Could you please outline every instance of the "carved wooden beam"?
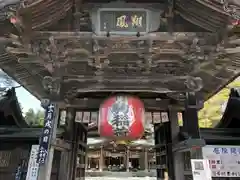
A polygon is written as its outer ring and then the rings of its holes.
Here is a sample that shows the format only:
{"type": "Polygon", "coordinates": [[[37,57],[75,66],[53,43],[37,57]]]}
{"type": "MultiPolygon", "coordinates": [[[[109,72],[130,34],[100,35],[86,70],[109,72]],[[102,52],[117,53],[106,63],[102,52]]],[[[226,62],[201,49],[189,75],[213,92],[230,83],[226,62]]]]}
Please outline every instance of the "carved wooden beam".
{"type": "Polygon", "coordinates": [[[227,48],[225,49],[226,53],[231,54],[233,54],[240,53],[240,47],[235,47],[237,48],[227,48]]]}
{"type": "MultiPolygon", "coordinates": [[[[104,76],[104,81],[109,82],[124,83],[122,82],[131,83],[136,83],[137,79],[140,82],[146,82],[144,83],[153,82],[161,82],[163,83],[171,81],[180,80],[184,80],[188,78],[190,76],[176,76],[170,75],[163,77],[159,78],[151,76],[139,76],[135,78],[133,77],[128,77],[128,75],[125,76],[123,75],[116,78],[117,77],[104,76]]],[[[64,82],[69,82],[74,81],[79,82],[92,81],[96,81],[97,79],[97,77],[95,76],[77,76],[75,77],[71,76],[68,78],[64,79],[64,82]]]]}
{"type": "MultiPolygon", "coordinates": [[[[123,36],[112,36],[108,37],[103,35],[95,35],[94,33],[90,32],[59,32],[43,31],[39,31],[35,33],[35,38],[38,39],[48,39],[50,36],[54,36],[55,39],[66,39],[73,40],[77,38],[77,39],[86,40],[92,39],[99,40],[121,41],[123,40],[123,36]]],[[[193,32],[182,32],[172,33],[172,35],[167,32],[157,32],[155,33],[149,33],[145,35],[139,37],[131,36],[124,36],[124,40],[128,41],[147,40],[170,41],[179,41],[190,40],[196,37],[197,33],[193,32]]]]}
{"type": "Polygon", "coordinates": [[[24,48],[20,48],[6,47],[6,51],[9,53],[16,55],[25,55],[23,54],[27,55],[31,55],[29,56],[34,55],[34,53],[24,48]]]}
{"type": "MultiPolygon", "coordinates": [[[[184,109],[183,103],[179,102],[174,102],[174,100],[173,99],[171,103],[171,100],[167,99],[160,100],[152,99],[142,99],[143,102],[145,106],[146,110],[156,110],[167,111],[168,108],[171,104],[171,107],[174,106],[178,109],[179,109],[179,111],[184,109]]],[[[73,107],[79,109],[90,109],[88,108],[95,110],[99,109],[99,108],[102,102],[103,104],[104,99],[89,98],[86,98],[82,99],[75,99],[70,102],[67,105],[66,103],[66,107],[73,107]]]]}

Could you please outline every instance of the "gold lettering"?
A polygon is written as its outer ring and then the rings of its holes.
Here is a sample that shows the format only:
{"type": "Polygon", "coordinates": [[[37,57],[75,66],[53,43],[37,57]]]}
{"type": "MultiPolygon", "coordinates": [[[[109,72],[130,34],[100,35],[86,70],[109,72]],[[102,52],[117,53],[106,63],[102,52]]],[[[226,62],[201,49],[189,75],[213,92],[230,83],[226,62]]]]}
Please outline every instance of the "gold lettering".
{"type": "Polygon", "coordinates": [[[131,17],[132,25],[134,27],[142,27],[142,17],[137,17],[139,16],[135,15],[131,17]]]}
{"type": "Polygon", "coordinates": [[[127,49],[132,47],[128,44],[130,43],[117,43],[113,45],[112,48],[112,49],[116,50],[114,49],[119,49],[117,50],[122,49],[127,49]]]}
{"type": "Polygon", "coordinates": [[[121,16],[117,18],[117,22],[116,26],[122,28],[128,28],[128,24],[126,22],[126,15],[122,15],[124,16],[121,16]]]}

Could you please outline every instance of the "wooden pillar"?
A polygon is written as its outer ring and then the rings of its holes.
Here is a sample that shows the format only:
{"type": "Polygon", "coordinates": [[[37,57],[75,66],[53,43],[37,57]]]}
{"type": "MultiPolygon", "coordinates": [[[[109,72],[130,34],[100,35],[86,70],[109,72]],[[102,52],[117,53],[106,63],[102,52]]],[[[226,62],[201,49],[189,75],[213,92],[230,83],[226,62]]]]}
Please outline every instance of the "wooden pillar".
{"type": "Polygon", "coordinates": [[[102,172],[103,170],[104,157],[103,156],[103,146],[101,146],[100,149],[100,154],[99,167],[99,171],[102,172]]]}
{"type": "Polygon", "coordinates": [[[155,135],[155,139],[156,159],[157,179],[162,179],[166,178],[166,174],[171,180],[175,180],[174,159],[173,149],[173,145],[174,139],[177,139],[178,135],[178,133],[175,128],[176,124],[172,124],[171,120],[177,121],[177,113],[170,109],[167,114],[167,118],[163,119],[162,117],[162,122],[160,123],[155,124],[154,129],[155,135]]]}
{"type": "Polygon", "coordinates": [[[74,176],[74,167],[76,156],[76,132],[74,119],[75,117],[75,109],[73,108],[67,108],[66,125],[66,134],[64,138],[67,140],[69,140],[71,143],[71,149],[69,153],[69,158],[67,164],[67,169],[65,171],[67,175],[67,179],[65,180],[72,180],[74,176]]]}
{"type": "MultiPolygon", "coordinates": [[[[201,139],[200,128],[199,129],[198,116],[198,107],[196,94],[194,92],[190,92],[186,94],[187,99],[186,97],[185,111],[183,113],[183,130],[188,134],[189,138],[194,139],[201,139]]],[[[202,159],[202,152],[201,147],[196,147],[198,148],[191,149],[191,158],[194,159],[202,159]]]]}
{"type": "Polygon", "coordinates": [[[87,131],[88,124],[80,123],[76,123],[76,125],[77,131],[76,136],[77,134],[76,147],[77,145],[75,153],[77,154],[77,158],[75,160],[75,164],[74,171],[75,169],[74,175],[75,175],[73,179],[74,180],[76,179],[83,180],[85,179],[85,169],[87,150],[87,131]]]}
{"type": "Polygon", "coordinates": [[[68,164],[69,160],[70,152],[64,151],[62,152],[61,153],[60,167],[58,176],[58,180],[68,180],[68,173],[66,173],[68,170],[69,169],[68,164]]]}
{"type": "Polygon", "coordinates": [[[145,149],[142,149],[141,153],[140,151],[140,156],[139,160],[140,170],[145,170],[145,166],[146,168],[145,163],[146,158],[145,155],[145,149]]]}
{"type": "Polygon", "coordinates": [[[127,147],[126,152],[126,163],[125,161],[126,165],[126,171],[129,172],[129,160],[130,156],[129,158],[130,154],[129,147],[127,147]]]}
{"type": "Polygon", "coordinates": [[[166,161],[165,156],[162,156],[162,151],[166,150],[165,149],[164,144],[164,137],[165,139],[164,132],[163,124],[159,123],[155,123],[157,124],[154,124],[154,137],[155,143],[156,159],[156,163],[157,179],[163,179],[164,177],[164,173],[166,169],[166,161]]]}
{"type": "Polygon", "coordinates": [[[89,169],[88,168],[88,147],[87,150],[85,158],[85,170],[89,169]]]}
{"type": "Polygon", "coordinates": [[[183,113],[183,130],[188,133],[189,136],[193,139],[197,139],[201,138],[200,135],[200,129],[198,123],[198,113],[197,98],[195,93],[194,92],[190,92],[186,94],[185,110],[183,113]]]}
{"type": "Polygon", "coordinates": [[[148,171],[149,169],[148,164],[149,166],[148,159],[148,149],[145,149],[144,154],[144,171],[148,171]]]}
{"type": "Polygon", "coordinates": [[[174,180],[175,180],[174,166],[173,155],[173,149],[172,145],[173,147],[172,135],[171,122],[171,118],[170,121],[164,123],[165,131],[166,148],[167,167],[167,171],[169,179],[174,180]]]}
{"type": "MultiPolygon", "coordinates": [[[[178,136],[179,138],[180,129],[178,121],[178,112],[175,110],[170,108],[169,111],[169,117],[171,124],[171,134],[172,142],[173,146],[180,142],[178,136]]],[[[173,158],[174,176],[175,180],[184,180],[184,163],[183,156],[181,152],[173,152],[173,158]]]]}
{"type": "Polygon", "coordinates": [[[73,108],[68,108],[67,111],[66,132],[65,139],[71,141],[71,150],[69,154],[69,158],[67,164],[66,175],[67,173],[67,179],[65,180],[76,180],[76,178],[79,180],[84,180],[85,178],[85,170],[86,160],[87,152],[86,154],[87,148],[87,131],[88,123],[84,124],[81,118],[80,122],[75,122],[76,110],[73,108]]]}

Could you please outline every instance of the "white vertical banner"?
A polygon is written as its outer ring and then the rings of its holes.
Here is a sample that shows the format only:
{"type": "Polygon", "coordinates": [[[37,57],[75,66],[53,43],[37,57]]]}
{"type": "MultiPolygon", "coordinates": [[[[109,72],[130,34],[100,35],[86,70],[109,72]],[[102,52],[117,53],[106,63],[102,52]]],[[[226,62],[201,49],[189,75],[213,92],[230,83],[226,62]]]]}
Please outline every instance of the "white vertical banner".
{"type": "Polygon", "coordinates": [[[193,180],[212,180],[210,167],[209,162],[209,160],[205,159],[191,159],[191,163],[192,169],[193,180]]]}
{"type": "Polygon", "coordinates": [[[27,173],[26,180],[37,180],[38,176],[39,164],[37,162],[37,158],[39,150],[39,145],[32,145],[32,146],[29,159],[28,165],[28,169],[27,173]]]}

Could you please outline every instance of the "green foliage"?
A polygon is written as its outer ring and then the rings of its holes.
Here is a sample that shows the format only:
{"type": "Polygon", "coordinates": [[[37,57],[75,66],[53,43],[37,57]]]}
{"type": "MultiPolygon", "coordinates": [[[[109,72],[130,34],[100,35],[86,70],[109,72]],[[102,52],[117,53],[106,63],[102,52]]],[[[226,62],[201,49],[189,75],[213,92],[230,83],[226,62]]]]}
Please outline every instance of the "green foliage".
{"type": "Polygon", "coordinates": [[[229,97],[230,89],[234,87],[240,87],[240,80],[238,79],[236,79],[236,80],[229,84],[219,92],[207,101],[204,103],[204,107],[203,109],[199,111],[199,123],[200,127],[206,127],[204,128],[210,127],[214,127],[220,120],[222,116],[223,112],[222,107],[229,97]]]}
{"type": "Polygon", "coordinates": [[[39,110],[36,112],[35,113],[33,109],[29,109],[26,113],[25,115],[25,119],[27,123],[31,126],[43,126],[44,120],[44,111],[39,110]]]}
{"type": "Polygon", "coordinates": [[[178,122],[179,126],[183,126],[183,122],[182,113],[179,112],[178,115],[178,122]]]}
{"type": "MultiPolygon", "coordinates": [[[[204,104],[204,108],[200,110],[198,114],[199,120],[199,126],[203,128],[206,128],[215,127],[221,119],[223,114],[224,108],[223,110],[223,105],[226,104],[229,97],[230,89],[235,87],[240,87],[240,79],[238,78],[229,84],[219,92],[207,101],[204,104]]],[[[179,125],[182,126],[183,122],[182,117],[179,113],[178,120],[179,118],[179,125]]]]}

